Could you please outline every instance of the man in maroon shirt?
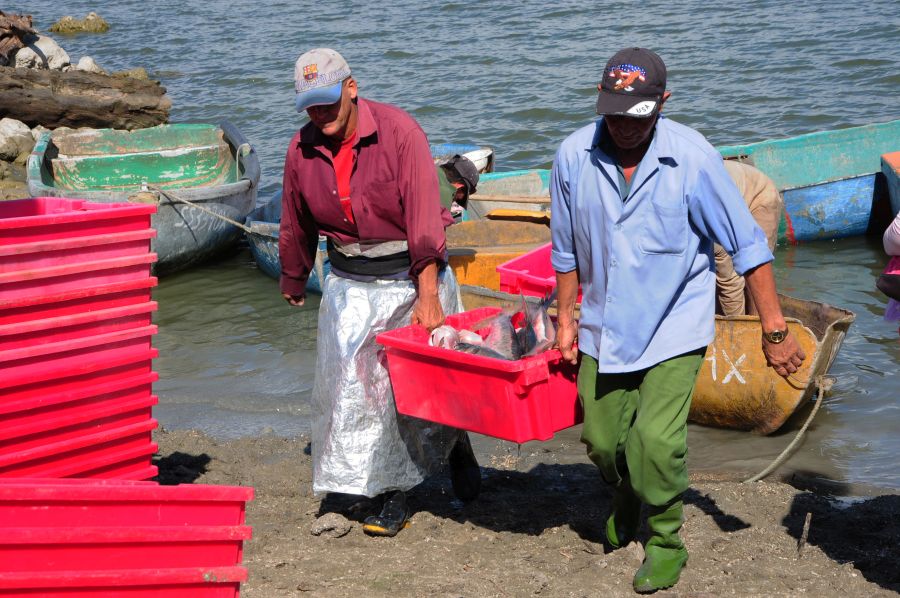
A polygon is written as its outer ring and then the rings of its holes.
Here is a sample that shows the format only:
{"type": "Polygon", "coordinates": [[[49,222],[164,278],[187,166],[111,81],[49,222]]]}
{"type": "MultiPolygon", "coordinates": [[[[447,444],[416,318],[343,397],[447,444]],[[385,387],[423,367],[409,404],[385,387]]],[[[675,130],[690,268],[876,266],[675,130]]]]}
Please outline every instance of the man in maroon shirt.
{"type": "Polygon", "coordinates": [[[445,227],[453,222],[449,212],[440,205],[437,176],[425,134],[412,117],[397,107],[358,98],[357,85],[345,60],[332,49],[314,49],[302,55],[295,64],[296,109],[308,113],[310,120],[293,138],[287,152],[284,173],[279,247],[282,270],[280,284],[283,297],[292,305],[302,305],[320,234],[327,237],[332,274],[324,280],[317,341],[317,363],[312,402],[316,417],[312,428],[313,490],[381,498],[381,514],[365,519],[364,531],[376,535],[395,535],[408,521],[405,493],[442,465],[449,456],[454,491],[461,500],[475,499],[480,489],[480,471],[465,432],[397,414],[380,346],[375,343],[377,333],[413,322],[432,330],[443,323],[444,314],[460,311],[459,287],[446,263],[445,227]]]}

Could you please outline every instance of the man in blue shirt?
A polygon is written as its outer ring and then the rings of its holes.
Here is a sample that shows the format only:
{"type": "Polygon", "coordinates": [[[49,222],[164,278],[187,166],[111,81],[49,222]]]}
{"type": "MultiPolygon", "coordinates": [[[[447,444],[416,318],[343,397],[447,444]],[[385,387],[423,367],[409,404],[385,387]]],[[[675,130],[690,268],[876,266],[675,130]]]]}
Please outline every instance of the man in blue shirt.
{"type": "Polygon", "coordinates": [[[646,544],[645,560],[633,579],[636,592],[651,592],[676,584],[688,554],[678,534],[683,518],[682,493],[689,487],[686,465],[686,422],[694,383],[707,346],[714,338],[715,271],[712,247],[717,241],[732,257],[736,272],[743,275],[759,312],[762,328],[762,347],[771,366],[783,377],[798,370],[805,356],[788,330],[777,298],[767,238],[754,221],[716,151],[699,133],[659,114],[667,98],[665,65],[653,51],[630,47],[617,53],[608,63],[598,88],[597,112],[602,118],[570,135],[558,149],[551,176],[553,261],[559,293],[558,342],[564,357],[574,363],[581,352],[578,389],[585,416],[582,439],[605,480],[616,487],[605,533],[613,549],[632,541],[639,527],[642,503],[646,506],[650,537],[646,544]],[[579,322],[573,318],[579,283],[583,293],[579,322]]]}

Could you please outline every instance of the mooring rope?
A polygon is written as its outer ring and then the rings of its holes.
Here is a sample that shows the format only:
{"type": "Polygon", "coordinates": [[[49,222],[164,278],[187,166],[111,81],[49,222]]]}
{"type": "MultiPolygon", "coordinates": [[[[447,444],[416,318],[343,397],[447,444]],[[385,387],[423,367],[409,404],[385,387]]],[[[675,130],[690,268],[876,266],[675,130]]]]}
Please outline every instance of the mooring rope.
{"type": "Polygon", "coordinates": [[[743,481],[742,483],[749,483],[758,481],[766,477],[787,460],[796,448],[820,407],[825,393],[825,376],[817,376],[816,383],[818,387],[818,395],[814,406],[808,418],[793,440],[769,466],[757,474],[743,481]]]}

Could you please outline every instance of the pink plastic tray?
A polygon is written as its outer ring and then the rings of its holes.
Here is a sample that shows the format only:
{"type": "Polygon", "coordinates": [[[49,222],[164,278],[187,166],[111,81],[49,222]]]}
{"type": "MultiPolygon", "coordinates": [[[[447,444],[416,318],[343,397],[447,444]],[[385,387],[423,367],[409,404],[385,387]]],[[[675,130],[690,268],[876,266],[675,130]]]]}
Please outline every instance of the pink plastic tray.
{"type": "MultiPolygon", "coordinates": [[[[500,277],[500,290],[507,293],[530,296],[543,297],[550,293],[556,286],[556,277],[551,262],[552,243],[548,243],[502,264],[496,267],[500,277]]],[[[581,288],[576,301],[581,303],[581,288]]]]}
{"type": "MultiPolygon", "coordinates": [[[[377,341],[385,347],[396,406],[400,413],[519,443],[534,440],[548,440],[557,431],[576,425],[583,418],[577,401],[576,367],[563,361],[557,349],[516,361],[508,361],[464,353],[428,345],[429,334],[424,327],[413,325],[378,335],[377,341]]],[[[499,312],[500,308],[487,307],[447,317],[447,324],[459,329],[465,328],[499,312]]]]}

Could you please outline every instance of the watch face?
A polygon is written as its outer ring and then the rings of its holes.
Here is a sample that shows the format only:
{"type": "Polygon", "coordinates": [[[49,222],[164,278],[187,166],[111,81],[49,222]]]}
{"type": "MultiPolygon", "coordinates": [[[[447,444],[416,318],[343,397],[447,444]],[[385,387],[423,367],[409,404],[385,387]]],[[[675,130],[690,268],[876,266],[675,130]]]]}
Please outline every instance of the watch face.
{"type": "Polygon", "coordinates": [[[775,343],[779,343],[783,341],[786,335],[785,331],[776,330],[769,333],[767,333],[767,337],[770,342],[775,343]]]}

